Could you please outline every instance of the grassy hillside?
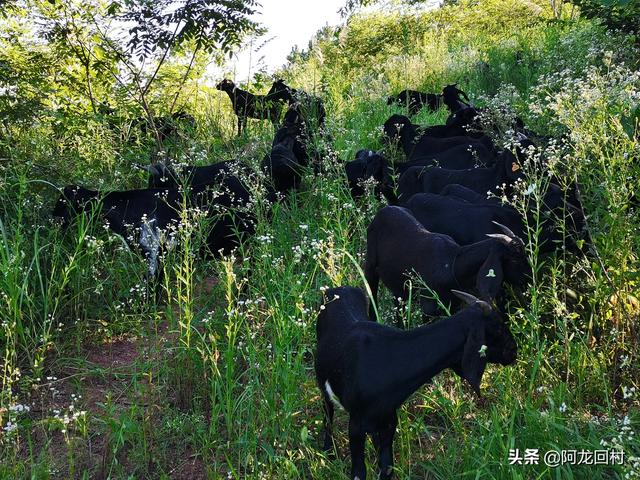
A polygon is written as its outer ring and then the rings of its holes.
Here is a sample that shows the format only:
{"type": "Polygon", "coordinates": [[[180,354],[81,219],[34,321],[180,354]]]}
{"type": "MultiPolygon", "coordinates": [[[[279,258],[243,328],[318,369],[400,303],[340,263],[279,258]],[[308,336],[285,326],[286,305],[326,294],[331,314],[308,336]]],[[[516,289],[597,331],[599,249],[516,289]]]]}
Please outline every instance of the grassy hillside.
{"type": "MultiPolygon", "coordinates": [[[[177,163],[204,164],[238,157],[256,171],[247,180],[256,188],[257,234],[236,254],[213,262],[197,257],[203,229],[194,212],[185,212],[180,247],[169,252],[164,263],[164,302],[147,294],[145,261],[95,219],[83,218],[66,232],[50,221],[58,186],[74,183],[107,189],[143,187],[146,175],[131,164],[148,162],[153,148],[109,127],[102,116],[71,111],[5,126],[0,137],[0,427],[0,478],[141,478],[326,479],[347,478],[349,465],[346,415],[337,414],[338,459],[330,459],[320,452],[321,403],[313,372],[316,315],[323,287],[364,284],[361,268],[368,224],[384,202],[370,191],[362,202],[351,199],[342,168],[360,148],[381,149],[381,124],[401,108],[386,106],[386,96],[407,87],[436,92],[446,83],[456,82],[502,126],[519,114],[530,129],[559,139],[536,153],[549,161],[551,172],[568,185],[577,180],[591,238],[577,255],[561,249],[555,255],[537,255],[539,218],[534,216],[527,241],[534,277],[524,293],[509,292],[509,319],[520,350],[517,364],[506,368],[489,367],[483,383],[484,402],[448,371],[414,394],[400,412],[395,447],[397,478],[598,479],[639,478],[640,352],[638,283],[640,240],[638,209],[640,174],[637,123],[640,105],[639,53],[632,35],[608,31],[595,22],[572,18],[570,6],[556,19],[545,2],[479,0],[416,15],[376,14],[352,17],[344,29],[319,33],[310,51],[299,53],[279,75],[295,86],[322,96],[328,109],[322,174],[306,173],[303,189],[268,213],[257,165],[270,147],[274,131],[268,122],[251,121],[247,135],[234,137],[235,121],[226,95],[193,82],[186,109],[196,117],[197,126],[163,152],[177,163]],[[509,450],[616,449],[625,451],[624,465],[509,465],[509,450]]],[[[535,157],[524,168],[527,177],[509,203],[538,211],[550,176],[534,168],[535,157]]],[[[419,114],[416,122],[426,125],[444,122],[446,111],[419,114]]],[[[391,300],[385,288],[380,309],[389,323],[393,316],[391,300]]],[[[510,142],[508,128],[495,135],[498,143],[510,142]]],[[[368,465],[375,465],[373,447],[368,445],[368,465]]],[[[420,322],[416,311],[406,313],[415,326],[420,322]]]]}

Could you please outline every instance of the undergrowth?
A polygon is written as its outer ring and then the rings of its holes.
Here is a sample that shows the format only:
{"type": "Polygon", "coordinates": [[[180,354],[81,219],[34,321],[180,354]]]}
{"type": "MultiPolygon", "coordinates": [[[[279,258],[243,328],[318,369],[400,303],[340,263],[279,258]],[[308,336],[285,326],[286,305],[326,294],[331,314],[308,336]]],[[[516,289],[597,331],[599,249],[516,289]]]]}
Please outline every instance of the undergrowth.
{"type": "MultiPolygon", "coordinates": [[[[360,148],[382,149],[381,124],[400,108],[386,106],[386,95],[406,87],[433,91],[455,81],[498,120],[519,114],[530,129],[559,139],[533,154],[548,159],[550,172],[539,170],[533,156],[514,198],[504,199],[520,209],[538,211],[551,174],[568,188],[575,180],[587,219],[587,237],[565,240],[554,255],[537,255],[540,222],[564,220],[532,217],[527,244],[534,277],[525,292],[509,292],[509,321],[519,346],[518,363],[508,368],[489,368],[482,386],[487,399],[480,403],[454,375],[446,371],[414,395],[400,411],[395,451],[397,478],[594,479],[639,478],[639,383],[638,286],[639,258],[637,107],[640,101],[640,85],[633,39],[584,20],[550,21],[543,11],[528,12],[533,2],[516,2],[522,14],[510,19],[511,34],[487,15],[511,16],[509,7],[486,1],[472,7],[465,3],[404,21],[381,14],[353,18],[339,35],[319,40],[309,52],[278,73],[296,86],[323,95],[328,110],[322,173],[306,172],[303,188],[281,203],[266,205],[261,188],[255,187],[257,233],[230,257],[205,261],[199,254],[204,226],[186,215],[178,246],[166,254],[160,301],[146,285],[144,259],[103,226],[97,215],[86,215],[64,230],[49,217],[60,186],[73,183],[110,190],[145,186],[144,174],[131,165],[157,155],[144,143],[126,142],[98,118],[89,118],[85,129],[60,133],[47,121],[12,130],[0,139],[0,372],[0,478],[346,478],[348,456],[345,415],[338,415],[337,460],[320,452],[321,403],[313,372],[315,319],[323,288],[344,285],[365,286],[361,270],[368,223],[384,202],[370,190],[360,202],[350,198],[342,167],[360,148]],[[510,450],[597,450],[624,449],[622,465],[580,465],[509,465],[510,450]],[[473,15],[483,15],[483,30],[462,29],[473,15]],[[388,46],[391,25],[402,41],[388,46]]],[[[250,121],[249,133],[234,138],[234,119],[224,96],[204,86],[192,108],[198,126],[160,153],[180,164],[205,164],[237,157],[255,172],[275,133],[267,122],[250,121]]],[[[392,301],[386,292],[378,306],[385,322],[393,323],[392,301]]],[[[441,124],[447,113],[419,113],[416,123],[441,124]]],[[[502,130],[496,140],[507,143],[511,132],[502,130]]]]}

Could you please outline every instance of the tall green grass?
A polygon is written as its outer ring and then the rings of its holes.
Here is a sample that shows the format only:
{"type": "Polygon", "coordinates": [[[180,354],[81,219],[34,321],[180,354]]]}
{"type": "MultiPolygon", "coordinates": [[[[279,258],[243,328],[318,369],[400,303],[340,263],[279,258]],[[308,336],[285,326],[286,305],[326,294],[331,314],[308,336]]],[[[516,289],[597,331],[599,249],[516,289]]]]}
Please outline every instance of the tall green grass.
{"type": "MultiPolygon", "coordinates": [[[[75,182],[103,188],[142,187],[146,178],[130,164],[153,155],[149,146],[125,144],[97,120],[81,131],[56,132],[45,123],[25,132],[16,129],[1,150],[11,162],[2,164],[0,191],[0,345],[2,349],[0,407],[0,478],[207,478],[322,479],[345,478],[349,468],[346,414],[336,415],[337,460],[320,452],[321,400],[314,378],[315,318],[322,288],[346,284],[365,287],[360,269],[366,245],[366,227],[383,201],[371,191],[358,203],[350,197],[342,167],[360,148],[383,149],[380,127],[389,115],[403,110],[385,105],[386,95],[407,86],[432,90],[455,80],[479,102],[493,107],[493,116],[521,115],[539,133],[567,134],[568,143],[543,150],[555,175],[568,185],[577,179],[592,241],[578,255],[561,246],[556,255],[538,256],[539,215],[533,214],[527,241],[534,277],[525,293],[509,293],[509,320],[519,347],[519,361],[510,368],[489,367],[482,386],[486,399],[480,403],[452,373],[444,372],[429,386],[419,390],[401,410],[395,448],[397,478],[594,479],[635,478],[640,446],[632,432],[638,428],[638,337],[638,217],[633,202],[638,194],[638,141],[625,127],[640,90],[632,41],[588,22],[548,23],[523,21],[515,35],[478,31],[444,33],[427,28],[417,44],[408,29],[401,49],[377,56],[373,69],[366,58],[348,57],[340,64],[332,55],[334,44],[313,51],[309,60],[282,73],[295,85],[320,92],[326,100],[328,113],[322,174],[306,171],[304,189],[270,208],[263,200],[257,165],[270,147],[273,130],[269,122],[252,122],[244,137],[234,138],[234,119],[224,97],[204,88],[194,109],[199,127],[165,150],[178,163],[204,164],[236,157],[253,167],[257,217],[256,234],[234,254],[217,260],[203,259],[199,251],[207,225],[195,222],[186,209],[179,243],[164,257],[161,302],[145,286],[145,261],[104,228],[97,215],[85,215],[65,231],[48,218],[58,192],[42,179],[57,185],[75,182]],[[598,449],[623,447],[627,461],[623,466],[509,465],[509,449],[598,449]],[[117,355],[105,363],[108,351],[117,355]]],[[[526,179],[511,204],[538,212],[549,177],[532,162],[525,166],[526,179]]],[[[391,297],[383,287],[377,308],[383,321],[394,322],[391,297]]],[[[424,124],[442,123],[447,114],[422,112],[415,121],[424,124]]],[[[380,30],[367,30],[365,18],[345,39],[376,35],[380,30]]],[[[373,447],[368,447],[368,465],[375,465],[373,447]]]]}

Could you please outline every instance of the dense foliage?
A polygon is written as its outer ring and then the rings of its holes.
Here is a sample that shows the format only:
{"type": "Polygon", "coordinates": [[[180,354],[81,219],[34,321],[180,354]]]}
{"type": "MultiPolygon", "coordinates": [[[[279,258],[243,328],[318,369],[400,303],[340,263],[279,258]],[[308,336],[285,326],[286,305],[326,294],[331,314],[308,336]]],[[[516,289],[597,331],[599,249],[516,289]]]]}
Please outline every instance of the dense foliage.
{"type": "MultiPolygon", "coordinates": [[[[346,478],[348,459],[345,417],[338,415],[338,459],[320,453],[321,403],[313,375],[314,328],[321,287],[363,284],[361,266],[368,223],[383,202],[372,191],[358,204],[349,196],[342,167],[360,148],[382,149],[381,124],[401,107],[386,106],[386,95],[408,88],[437,92],[445,83],[456,82],[499,124],[508,125],[517,113],[531,129],[558,139],[535,154],[547,158],[552,173],[566,184],[577,181],[590,233],[580,252],[538,256],[539,217],[529,225],[528,255],[535,274],[525,293],[509,292],[509,318],[519,346],[519,361],[510,368],[491,368],[482,386],[487,398],[480,403],[454,375],[446,372],[411,398],[401,412],[396,447],[397,478],[590,478],[636,478],[640,475],[639,408],[640,221],[637,213],[640,182],[638,127],[640,96],[639,53],[634,36],[587,18],[573,18],[571,5],[525,0],[461,0],[432,11],[351,15],[344,26],[320,31],[306,51],[291,53],[289,65],[276,75],[326,100],[327,134],[319,140],[325,150],[323,173],[306,172],[304,188],[267,215],[258,163],[270,147],[274,132],[269,122],[249,121],[249,131],[236,139],[229,97],[201,80],[210,57],[192,35],[164,58],[159,49],[151,56],[154,65],[140,65],[125,47],[105,44],[113,32],[98,31],[94,19],[115,5],[101,3],[13,2],[0,21],[0,478],[346,478]],[[164,262],[163,302],[148,294],[144,260],[94,218],[83,217],[66,231],[52,222],[50,212],[62,185],[73,183],[104,189],[142,188],[147,182],[144,173],[133,166],[161,156],[179,164],[206,164],[237,157],[250,167],[246,180],[255,188],[258,233],[233,256],[206,262],[198,255],[203,229],[194,212],[184,211],[179,247],[170,250],[164,262]],[[624,449],[623,465],[509,465],[509,451],[624,449]],[[161,116],[181,108],[196,120],[162,145],[135,121],[148,110],[161,116]]],[[[525,167],[527,178],[510,202],[519,209],[539,206],[549,179],[532,158],[525,167]]],[[[442,123],[446,112],[420,113],[416,121],[423,124],[442,123]]],[[[389,322],[394,314],[388,294],[379,307],[389,322]]],[[[495,133],[498,143],[511,141],[507,128],[495,133]]],[[[414,326],[421,320],[410,310],[406,317],[414,326]]],[[[123,7],[147,2],[121,2],[123,7]]]]}
{"type": "Polygon", "coordinates": [[[259,31],[256,23],[248,17],[254,13],[255,0],[199,0],[186,2],[148,1],[78,2],[71,0],[25,0],[9,4],[0,20],[1,29],[0,74],[0,119],[5,125],[19,121],[31,122],[35,119],[54,120],[61,130],[81,128],[87,116],[119,114],[110,120],[126,139],[130,137],[132,123],[146,122],[149,131],[157,133],[154,118],[183,110],[191,92],[190,85],[203,75],[207,64],[213,61],[222,62],[225,54],[238,45],[246,34],[259,31]]]}
{"type": "Polygon", "coordinates": [[[582,15],[588,18],[599,19],[603,21],[608,27],[612,28],[625,30],[631,34],[637,33],[637,31],[640,26],[640,1],[636,0],[573,0],[572,2],[580,8],[582,15]]]}

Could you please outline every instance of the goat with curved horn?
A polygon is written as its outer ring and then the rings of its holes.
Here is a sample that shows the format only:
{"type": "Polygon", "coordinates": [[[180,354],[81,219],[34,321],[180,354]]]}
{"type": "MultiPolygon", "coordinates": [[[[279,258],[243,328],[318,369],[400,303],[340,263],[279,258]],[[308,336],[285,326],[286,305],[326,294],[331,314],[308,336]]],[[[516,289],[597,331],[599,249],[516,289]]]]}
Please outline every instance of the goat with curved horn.
{"type": "Polygon", "coordinates": [[[516,234],[510,229],[506,226],[494,220],[492,223],[499,227],[505,234],[512,238],[518,238],[516,234]]]}
{"type": "Polygon", "coordinates": [[[483,312],[487,315],[490,313],[492,308],[490,304],[485,301],[479,299],[473,295],[463,291],[452,289],[451,292],[457,297],[461,300],[467,305],[478,305],[482,308],[483,312]]]}

